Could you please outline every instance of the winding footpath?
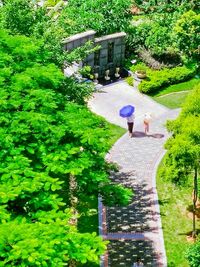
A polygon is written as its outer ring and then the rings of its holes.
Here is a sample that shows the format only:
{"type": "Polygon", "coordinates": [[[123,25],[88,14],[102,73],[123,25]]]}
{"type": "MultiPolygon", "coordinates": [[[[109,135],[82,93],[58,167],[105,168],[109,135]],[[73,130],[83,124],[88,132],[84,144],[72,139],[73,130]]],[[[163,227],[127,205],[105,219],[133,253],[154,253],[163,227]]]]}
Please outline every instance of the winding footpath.
{"type": "Polygon", "coordinates": [[[107,160],[118,164],[120,168],[119,172],[111,175],[111,179],[116,183],[122,184],[133,189],[134,195],[131,203],[125,207],[104,207],[99,199],[99,225],[100,233],[105,240],[109,240],[108,251],[102,258],[101,263],[101,267],[131,267],[138,256],[141,257],[145,267],[166,267],[167,263],[164,245],[156,185],[156,169],[165,152],[163,145],[168,137],[168,134],[164,126],[167,119],[174,119],[178,114],[178,110],[170,110],[153,101],[153,100],[137,91],[137,83],[135,88],[129,86],[123,80],[117,83],[103,87],[100,91],[95,93],[88,105],[92,111],[102,116],[108,121],[120,126],[126,128],[126,120],[119,117],[119,110],[123,105],[131,104],[135,106],[135,114],[134,137],[130,138],[127,133],[117,141],[107,155],[107,160]],[[148,136],[144,136],[142,120],[145,112],[151,112],[154,118],[150,126],[150,132],[148,136]]]}

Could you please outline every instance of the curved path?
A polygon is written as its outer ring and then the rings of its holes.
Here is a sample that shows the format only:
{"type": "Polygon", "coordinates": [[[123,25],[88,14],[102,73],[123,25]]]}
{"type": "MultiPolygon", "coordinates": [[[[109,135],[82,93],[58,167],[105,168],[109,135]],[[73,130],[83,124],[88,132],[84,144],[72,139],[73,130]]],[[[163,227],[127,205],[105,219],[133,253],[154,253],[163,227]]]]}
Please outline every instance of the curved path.
{"type": "Polygon", "coordinates": [[[116,142],[106,157],[108,161],[116,162],[120,167],[120,171],[110,177],[114,182],[122,184],[134,190],[134,196],[130,205],[126,207],[105,207],[99,201],[99,211],[100,233],[104,239],[110,240],[107,253],[102,257],[101,266],[120,267],[120,266],[131,267],[138,255],[142,258],[145,267],[165,267],[167,266],[159,208],[155,179],[157,167],[164,153],[163,145],[167,138],[168,134],[164,126],[166,120],[175,118],[178,114],[178,110],[170,110],[158,104],[146,96],[140,93],[134,88],[122,81],[102,88],[100,92],[96,92],[93,97],[89,102],[89,106],[91,110],[107,119],[109,121],[126,128],[126,121],[118,116],[119,110],[123,105],[132,104],[136,107],[135,116],[134,137],[130,138],[127,133],[116,142]],[[150,132],[148,136],[143,135],[143,130],[142,119],[145,112],[152,112],[154,118],[150,126],[150,132]]]}

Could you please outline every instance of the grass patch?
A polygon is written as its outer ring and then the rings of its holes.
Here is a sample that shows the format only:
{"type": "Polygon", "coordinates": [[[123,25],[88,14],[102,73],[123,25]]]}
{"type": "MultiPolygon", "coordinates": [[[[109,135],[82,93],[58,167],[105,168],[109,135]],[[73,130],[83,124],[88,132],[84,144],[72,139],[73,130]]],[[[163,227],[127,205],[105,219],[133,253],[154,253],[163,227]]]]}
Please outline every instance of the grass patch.
{"type": "MultiPolygon", "coordinates": [[[[188,212],[187,208],[192,204],[192,181],[189,181],[187,186],[176,186],[170,181],[163,180],[161,174],[160,170],[163,163],[161,162],[158,169],[157,176],[157,186],[160,208],[163,229],[165,246],[167,255],[168,263],[168,267],[188,267],[189,265],[185,257],[185,253],[189,245],[186,238],[188,232],[192,231],[192,219],[188,217],[188,212]]],[[[197,227],[200,228],[200,223],[198,223],[197,227]]]]}
{"type": "Polygon", "coordinates": [[[168,94],[175,92],[186,91],[192,90],[194,87],[195,86],[200,83],[200,79],[199,79],[193,78],[195,79],[192,79],[188,81],[181,83],[172,85],[165,88],[159,91],[154,94],[151,95],[155,97],[156,97],[168,94]]]}
{"type": "Polygon", "coordinates": [[[186,98],[189,93],[188,91],[184,91],[180,92],[170,93],[170,94],[158,97],[153,97],[154,100],[159,103],[171,109],[180,108],[185,101],[186,98]]]}
{"type": "Polygon", "coordinates": [[[114,145],[114,144],[120,137],[126,133],[126,129],[122,128],[119,126],[109,123],[108,122],[108,126],[111,134],[109,139],[107,141],[108,144],[110,148],[114,145]]]}

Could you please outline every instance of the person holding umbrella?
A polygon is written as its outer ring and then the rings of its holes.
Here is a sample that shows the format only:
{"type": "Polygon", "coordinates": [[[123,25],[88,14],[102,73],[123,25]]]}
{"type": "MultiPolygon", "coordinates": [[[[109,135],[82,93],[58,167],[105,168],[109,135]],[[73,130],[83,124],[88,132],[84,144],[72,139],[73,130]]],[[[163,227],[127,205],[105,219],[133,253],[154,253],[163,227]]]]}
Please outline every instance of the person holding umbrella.
{"type": "Polygon", "coordinates": [[[133,137],[133,133],[134,121],[135,117],[133,113],[131,116],[127,117],[126,116],[127,121],[129,136],[132,137],[133,137]]]}
{"type": "Polygon", "coordinates": [[[119,113],[120,115],[120,116],[127,119],[128,130],[130,138],[131,137],[133,137],[133,133],[134,121],[135,117],[134,113],[135,109],[132,105],[126,105],[128,106],[124,106],[122,109],[121,108],[119,113]]]}

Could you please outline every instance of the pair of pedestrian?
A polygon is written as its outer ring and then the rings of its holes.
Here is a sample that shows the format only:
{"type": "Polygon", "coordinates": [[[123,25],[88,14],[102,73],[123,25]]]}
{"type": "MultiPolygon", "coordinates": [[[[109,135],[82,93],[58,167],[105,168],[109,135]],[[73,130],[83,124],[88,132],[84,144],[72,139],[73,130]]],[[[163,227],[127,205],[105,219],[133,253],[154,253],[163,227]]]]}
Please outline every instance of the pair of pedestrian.
{"type": "Polygon", "coordinates": [[[138,257],[136,261],[133,265],[132,267],[144,267],[144,265],[141,260],[142,259],[138,257]]]}
{"type": "MultiPolygon", "coordinates": [[[[135,116],[133,113],[132,115],[131,115],[128,117],[126,117],[127,121],[129,136],[132,137],[133,137],[133,131],[135,116]]],[[[149,124],[152,118],[151,114],[149,113],[145,113],[144,116],[144,121],[143,119],[144,127],[144,133],[147,134],[148,134],[149,130],[149,124]]]]}

